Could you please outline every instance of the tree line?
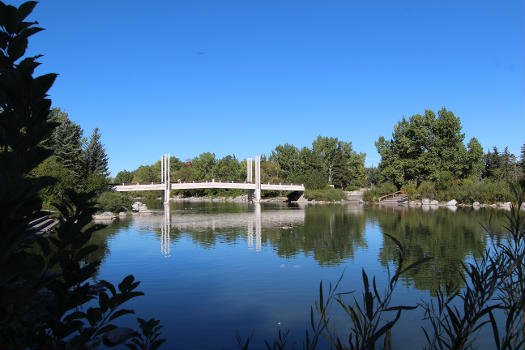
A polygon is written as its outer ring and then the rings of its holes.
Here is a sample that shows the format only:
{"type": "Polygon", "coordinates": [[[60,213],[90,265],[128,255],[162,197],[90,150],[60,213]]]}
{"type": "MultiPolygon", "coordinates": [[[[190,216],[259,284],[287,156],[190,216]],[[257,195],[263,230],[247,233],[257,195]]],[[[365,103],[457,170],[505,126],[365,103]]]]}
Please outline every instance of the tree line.
{"type": "MultiPolygon", "coordinates": [[[[269,156],[261,155],[261,182],[282,182],[299,183],[304,184],[307,189],[323,189],[331,185],[336,188],[345,189],[362,186],[366,183],[366,174],[364,164],[365,154],[354,152],[351,142],[342,141],[337,138],[318,136],[313,142],[311,147],[304,147],[300,149],[290,144],[278,145],[269,156]]],[[[217,180],[242,181],[246,180],[247,172],[246,160],[239,161],[234,154],[218,159],[214,153],[206,152],[184,162],[175,156],[170,158],[170,172],[172,181],[199,181],[217,179],[217,180]]],[[[160,181],[161,163],[158,161],[151,165],[142,165],[132,171],[120,171],[114,179],[114,183],[145,182],[153,182],[160,181]]]]}

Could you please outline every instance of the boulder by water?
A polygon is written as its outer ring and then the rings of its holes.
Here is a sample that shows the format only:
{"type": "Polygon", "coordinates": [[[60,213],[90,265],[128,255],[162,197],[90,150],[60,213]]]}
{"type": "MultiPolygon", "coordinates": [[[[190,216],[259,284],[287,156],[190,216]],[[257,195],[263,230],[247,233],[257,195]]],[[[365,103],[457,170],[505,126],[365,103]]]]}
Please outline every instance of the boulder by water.
{"type": "Polygon", "coordinates": [[[431,203],[431,202],[429,198],[423,198],[422,200],[422,204],[425,205],[430,205],[431,203]]]}
{"type": "Polygon", "coordinates": [[[430,205],[435,206],[439,205],[439,201],[436,200],[432,200],[430,203],[430,205]]]}
{"type": "Polygon", "coordinates": [[[132,205],[132,210],[141,213],[151,213],[152,211],[147,208],[146,204],[145,204],[141,202],[134,202],[132,205]]]}
{"type": "Polygon", "coordinates": [[[446,203],[446,206],[455,206],[457,205],[457,201],[454,199],[451,200],[446,203]]]}
{"type": "Polygon", "coordinates": [[[475,202],[474,201],[472,205],[474,206],[472,207],[479,207],[480,205],[480,203],[476,201],[475,202]]]}

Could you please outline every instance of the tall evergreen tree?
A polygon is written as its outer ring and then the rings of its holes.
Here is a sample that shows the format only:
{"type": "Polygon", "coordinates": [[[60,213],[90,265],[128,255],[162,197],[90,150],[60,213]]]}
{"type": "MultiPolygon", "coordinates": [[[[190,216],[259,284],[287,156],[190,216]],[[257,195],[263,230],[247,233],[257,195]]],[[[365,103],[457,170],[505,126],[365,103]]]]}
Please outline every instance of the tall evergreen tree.
{"type": "Polygon", "coordinates": [[[484,170],[483,176],[486,178],[494,178],[498,176],[498,169],[500,169],[500,155],[498,150],[496,146],[495,147],[494,145],[492,153],[489,149],[487,152],[484,156],[485,169],[484,170]]]}
{"type": "Polygon", "coordinates": [[[86,167],[89,172],[106,176],[108,175],[108,159],[103,145],[100,140],[101,135],[98,133],[99,129],[95,128],[91,136],[88,144],[82,150],[82,156],[84,163],[86,167]]]}
{"type": "MultiPolygon", "coordinates": [[[[81,176],[82,172],[82,163],[81,159],[82,145],[82,130],[80,126],[69,119],[67,113],[59,111],[50,113],[57,113],[56,116],[52,116],[59,124],[53,133],[51,146],[57,159],[65,168],[74,172],[77,176],[81,176]]],[[[57,111],[57,109],[52,110],[57,111]]]]}
{"type": "Polygon", "coordinates": [[[525,142],[521,147],[521,154],[520,158],[521,168],[521,175],[525,175],[523,173],[525,170],[525,142]]]}

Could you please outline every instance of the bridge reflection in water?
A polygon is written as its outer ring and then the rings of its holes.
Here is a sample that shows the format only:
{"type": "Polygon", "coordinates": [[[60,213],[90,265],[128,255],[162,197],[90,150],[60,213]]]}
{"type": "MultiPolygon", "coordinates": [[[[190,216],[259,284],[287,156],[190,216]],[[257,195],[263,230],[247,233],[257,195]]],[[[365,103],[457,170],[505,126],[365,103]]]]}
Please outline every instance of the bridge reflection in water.
{"type": "Polygon", "coordinates": [[[170,235],[171,221],[171,217],[170,208],[167,204],[164,208],[163,222],[161,228],[161,254],[163,257],[170,258],[170,235]]]}
{"type": "Polygon", "coordinates": [[[161,234],[161,254],[165,257],[170,257],[170,230],[175,229],[181,232],[201,232],[204,230],[228,229],[237,230],[242,227],[246,231],[247,245],[248,249],[254,249],[259,252],[262,248],[262,242],[261,233],[263,228],[278,228],[282,227],[291,228],[295,225],[299,225],[304,224],[305,218],[305,212],[304,208],[275,209],[262,210],[260,203],[255,203],[247,207],[247,212],[241,213],[220,213],[216,214],[212,213],[181,213],[177,212],[171,213],[169,205],[164,205],[163,215],[158,215],[157,212],[152,215],[134,216],[132,220],[134,225],[147,230],[160,228],[161,234]]]}

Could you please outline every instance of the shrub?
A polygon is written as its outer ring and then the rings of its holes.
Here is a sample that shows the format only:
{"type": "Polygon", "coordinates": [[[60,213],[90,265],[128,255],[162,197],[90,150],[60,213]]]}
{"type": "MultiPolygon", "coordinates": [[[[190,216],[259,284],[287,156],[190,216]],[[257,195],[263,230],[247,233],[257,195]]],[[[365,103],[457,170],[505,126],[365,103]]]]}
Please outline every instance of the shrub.
{"type": "Polygon", "coordinates": [[[130,209],[133,202],[133,200],[128,193],[116,192],[103,192],[98,198],[97,202],[99,207],[104,211],[118,212],[122,211],[122,208],[130,209]]]}
{"type": "Polygon", "coordinates": [[[343,190],[339,189],[330,188],[326,188],[321,190],[315,190],[305,189],[304,195],[307,199],[321,201],[339,201],[347,198],[346,194],[343,190]]]}
{"type": "Polygon", "coordinates": [[[392,193],[398,191],[398,189],[394,184],[390,183],[381,183],[377,188],[378,194],[381,196],[392,193]]]}
{"type": "Polygon", "coordinates": [[[380,197],[387,194],[395,192],[398,190],[396,186],[394,184],[390,183],[383,183],[369,190],[364,193],[363,198],[366,201],[377,201],[379,197],[380,197]]]}
{"type": "Polygon", "coordinates": [[[417,194],[418,194],[416,181],[409,181],[408,183],[402,186],[401,190],[405,191],[407,195],[409,200],[411,200],[415,199],[417,194]]]}
{"type": "Polygon", "coordinates": [[[436,174],[435,179],[435,188],[439,190],[446,190],[450,188],[451,186],[455,184],[454,177],[454,175],[449,171],[441,171],[436,174]]]}
{"type": "Polygon", "coordinates": [[[434,199],[436,194],[435,187],[434,183],[430,182],[422,182],[418,187],[418,191],[424,199],[425,198],[434,199]]]}
{"type": "Polygon", "coordinates": [[[327,184],[326,176],[321,171],[313,169],[299,175],[295,176],[292,180],[293,183],[304,184],[306,189],[319,190],[326,188],[327,184]]]}

